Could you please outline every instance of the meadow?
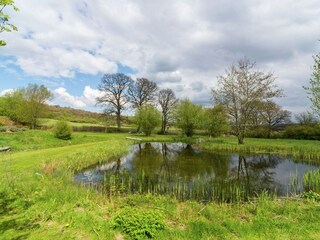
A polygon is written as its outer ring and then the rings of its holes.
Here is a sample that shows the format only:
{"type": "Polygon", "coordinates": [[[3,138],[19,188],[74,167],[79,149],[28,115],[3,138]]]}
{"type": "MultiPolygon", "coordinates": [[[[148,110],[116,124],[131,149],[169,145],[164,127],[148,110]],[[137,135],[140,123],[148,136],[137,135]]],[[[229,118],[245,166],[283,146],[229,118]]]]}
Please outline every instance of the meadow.
{"type": "Polygon", "coordinates": [[[266,192],[257,197],[246,202],[229,203],[182,201],[166,196],[146,194],[124,195],[120,194],[108,195],[98,191],[75,183],[73,178],[74,172],[96,163],[108,162],[126,153],[134,142],[125,137],[138,137],[146,141],[159,141],[168,142],[183,141],[193,143],[195,147],[216,151],[255,152],[272,152],[290,155],[319,163],[320,159],[320,147],[318,141],[286,140],[246,139],[246,145],[238,146],[235,138],[217,138],[195,137],[191,139],[178,136],[166,136],[154,135],[150,137],[138,136],[121,133],[114,134],[106,133],[73,133],[73,138],[67,141],[54,138],[52,131],[34,131],[0,133],[0,146],[10,146],[13,150],[8,153],[1,153],[0,188],[0,239],[142,239],[152,237],[156,239],[319,239],[320,207],[319,194],[313,192],[291,198],[273,198],[266,192]]]}

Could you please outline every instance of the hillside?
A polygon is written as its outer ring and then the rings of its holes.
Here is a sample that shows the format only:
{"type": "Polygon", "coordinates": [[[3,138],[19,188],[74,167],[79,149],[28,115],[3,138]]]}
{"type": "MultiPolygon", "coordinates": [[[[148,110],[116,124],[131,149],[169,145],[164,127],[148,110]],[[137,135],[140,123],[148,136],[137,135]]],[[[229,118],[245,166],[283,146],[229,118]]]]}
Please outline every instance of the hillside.
{"type": "Polygon", "coordinates": [[[43,117],[45,118],[58,120],[62,120],[79,123],[89,123],[100,124],[106,120],[103,119],[105,119],[104,115],[101,113],[94,112],[76,109],[74,109],[70,107],[63,107],[56,105],[48,105],[45,113],[43,117]]]}

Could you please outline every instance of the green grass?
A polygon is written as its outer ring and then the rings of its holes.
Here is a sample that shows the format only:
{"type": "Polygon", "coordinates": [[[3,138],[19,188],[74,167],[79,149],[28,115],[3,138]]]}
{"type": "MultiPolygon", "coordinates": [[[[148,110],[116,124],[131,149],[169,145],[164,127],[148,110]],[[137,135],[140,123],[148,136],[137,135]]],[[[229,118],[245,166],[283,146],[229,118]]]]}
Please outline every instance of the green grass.
{"type": "Polygon", "coordinates": [[[199,138],[194,142],[199,146],[204,149],[215,151],[244,152],[242,153],[275,153],[289,155],[293,156],[296,159],[302,159],[314,162],[319,162],[320,158],[320,142],[312,140],[301,140],[279,139],[265,139],[245,138],[245,144],[241,145],[237,144],[237,138],[228,137],[214,138],[210,139],[203,137],[204,138],[199,138]]]}
{"type": "MultiPolygon", "coordinates": [[[[4,172],[2,163],[0,173],[0,239],[130,239],[130,236],[135,236],[137,230],[146,228],[150,230],[156,239],[319,239],[320,203],[305,199],[271,199],[265,193],[254,201],[248,203],[226,204],[220,204],[213,202],[204,204],[193,201],[180,202],[174,199],[164,196],[143,195],[119,196],[107,196],[94,190],[74,183],[73,178],[74,171],[98,162],[105,162],[115,158],[127,152],[130,146],[134,141],[126,140],[127,134],[77,133],[71,141],[56,140],[51,132],[41,131],[29,131],[22,133],[0,134],[1,145],[14,146],[14,151],[10,154],[1,155],[8,171],[4,172]],[[164,223],[164,228],[159,228],[146,225],[144,216],[154,224],[164,223]],[[124,214],[125,208],[131,208],[134,214],[124,214]],[[118,228],[115,222],[120,218],[125,220],[118,228]],[[13,183],[13,187],[8,187],[8,180],[13,183]]],[[[236,140],[227,138],[213,139],[206,143],[202,140],[192,139],[201,146],[210,149],[244,151],[251,150],[282,152],[286,154],[303,147],[317,151],[317,142],[307,141],[290,141],[282,140],[276,143],[268,140],[248,139],[245,146],[236,147],[236,140]]],[[[153,135],[148,138],[136,135],[146,141],[175,141],[184,139],[176,136],[159,136],[153,135]]],[[[139,232],[139,237],[145,236],[139,232]]]]}

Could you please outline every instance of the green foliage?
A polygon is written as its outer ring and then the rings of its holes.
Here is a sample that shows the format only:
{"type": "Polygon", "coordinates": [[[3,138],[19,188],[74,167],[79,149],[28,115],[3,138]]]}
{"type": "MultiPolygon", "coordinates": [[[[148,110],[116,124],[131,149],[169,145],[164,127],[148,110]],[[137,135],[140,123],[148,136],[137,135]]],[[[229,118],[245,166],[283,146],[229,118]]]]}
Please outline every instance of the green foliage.
{"type": "Polygon", "coordinates": [[[201,128],[205,130],[209,136],[220,136],[221,134],[226,133],[229,131],[230,127],[228,123],[228,120],[227,115],[221,105],[216,105],[215,107],[206,109],[203,110],[203,115],[201,121],[201,128]]]}
{"type": "MultiPolygon", "coordinates": [[[[303,179],[303,185],[306,190],[308,190],[318,192],[320,193],[320,169],[316,169],[318,170],[310,171],[304,174],[303,179]]],[[[320,196],[319,199],[320,201],[320,196]]]]}
{"type": "Polygon", "coordinates": [[[136,121],[138,125],[145,134],[146,136],[150,136],[152,131],[160,124],[161,120],[161,116],[158,110],[154,107],[150,105],[144,105],[137,111],[136,116],[136,121]]]}
{"type": "MultiPolygon", "coordinates": [[[[18,8],[14,5],[14,1],[12,0],[0,0],[0,33],[3,32],[7,32],[16,31],[18,30],[16,26],[9,22],[10,18],[11,17],[7,14],[3,12],[3,11],[7,5],[8,6],[12,7],[14,11],[18,11],[18,8]]],[[[3,40],[0,40],[0,46],[5,46],[6,44],[7,43],[3,40]]]]}
{"type": "Polygon", "coordinates": [[[192,137],[196,128],[200,128],[201,127],[201,123],[202,107],[198,105],[194,104],[188,99],[185,100],[180,102],[180,103],[176,112],[176,123],[179,128],[181,128],[184,134],[189,137],[192,137]]]}
{"type": "Polygon", "coordinates": [[[311,140],[320,140],[320,125],[310,126],[312,125],[293,125],[295,126],[290,126],[286,127],[285,132],[284,130],[283,137],[286,138],[292,139],[311,140]]]}
{"type": "Polygon", "coordinates": [[[310,84],[310,86],[308,87],[304,87],[307,92],[309,96],[307,97],[311,100],[312,104],[312,107],[316,114],[317,113],[320,117],[320,53],[314,56],[313,57],[314,61],[314,65],[312,67],[312,71],[313,71],[309,82],[310,84]]]}
{"type": "Polygon", "coordinates": [[[67,140],[71,139],[72,132],[72,128],[71,127],[67,122],[63,121],[58,121],[54,129],[54,131],[55,137],[60,139],[67,140]]]}
{"type": "Polygon", "coordinates": [[[24,103],[23,94],[21,90],[15,90],[15,91],[7,93],[2,97],[0,99],[1,107],[0,111],[1,115],[9,117],[12,121],[23,123],[25,120],[24,115],[23,117],[24,103]]]}
{"type": "Polygon", "coordinates": [[[163,220],[163,216],[161,212],[157,210],[144,210],[133,208],[126,207],[122,211],[118,213],[114,219],[114,227],[119,229],[130,236],[134,239],[140,239],[153,238],[157,236],[158,232],[165,229],[165,224],[163,220]]]}
{"type": "Polygon", "coordinates": [[[23,114],[27,122],[31,124],[31,128],[33,129],[36,127],[38,119],[43,113],[45,106],[46,101],[50,100],[53,96],[51,92],[43,85],[31,84],[30,84],[25,88],[21,89],[23,96],[25,108],[23,110],[23,114]]]}
{"type": "Polygon", "coordinates": [[[309,192],[307,192],[303,193],[302,198],[318,202],[320,202],[320,194],[317,193],[312,191],[311,189],[309,192]]]}
{"type": "Polygon", "coordinates": [[[43,114],[46,104],[45,106],[46,101],[52,99],[52,94],[44,85],[30,84],[25,88],[22,88],[6,94],[5,96],[1,98],[1,102],[4,104],[0,110],[1,114],[7,116],[12,120],[18,122],[26,124],[30,124],[33,129],[36,127],[38,118],[43,114]]]}

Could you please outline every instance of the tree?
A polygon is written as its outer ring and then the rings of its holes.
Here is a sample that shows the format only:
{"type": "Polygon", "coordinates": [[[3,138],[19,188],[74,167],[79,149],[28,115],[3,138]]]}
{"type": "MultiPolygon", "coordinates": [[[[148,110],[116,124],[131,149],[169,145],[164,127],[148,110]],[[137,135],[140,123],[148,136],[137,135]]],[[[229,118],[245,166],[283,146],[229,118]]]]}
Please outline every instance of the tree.
{"type": "Polygon", "coordinates": [[[202,110],[202,107],[198,105],[194,104],[188,99],[185,100],[180,102],[176,112],[176,123],[179,128],[181,128],[184,133],[189,137],[193,136],[194,132],[194,130],[198,127],[200,127],[200,123],[201,119],[200,118],[202,110]]]}
{"type": "Polygon", "coordinates": [[[162,118],[161,130],[161,134],[165,134],[167,129],[167,126],[174,109],[178,102],[178,100],[175,95],[173,91],[171,89],[167,88],[167,89],[160,90],[158,94],[158,102],[160,106],[161,110],[162,118]]]}
{"type": "Polygon", "coordinates": [[[253,112],[257,110],[260,102],[276,97],[280,97],[283,92],[274,85],[275,78],[272,73],[265,73],[255,69],[255,63],[249,62],[251,61],[245,58],[238,61],[237,64],[233,64],[226,72],[225,74],[218,77],[218,89],[212,89],[213,100],[218,104],[222,104],[230,118],[234,129],[234,132],[238,139],[238,144],[243,144],[246,131],[253,112]]]}
{"type": "Polygon", "coordinates": [[[226,114],[222,105],[217,105],[212,108],[208,108],[203,110],[203,114],[201,122],[202,127],[201,128],[205,130],[207,130],[206,131],[210,137],[213,136],[219,136],[229,130],[229,126],[227,114],[226,114]]]}
{"type": "Polygon", "coordinates": [[[13,121],[23,123],[24,121],[23,114],[24,108],[25,110],[24,104],[23,93],[20,88],[20,90],[17,90],[7,93],[2,97],[1,96],[2,101],[1,106],[1,112],[0,114],[8,117],[13,121]]]}
{"type": "Polygon", "coordinates": [[[130,97],[128,93],[128,89],[132,87],[133,81],[130,77],[122,73],[118,73],[114,74],[106,74],[101,78],[101,83],[98,88],[103,94],[103,96],[96,99],[98,105],[106,106],[105,113],[108,114],[116,114],[118,131],[121,127],[121,116],[122,112],[125,108],[126,104],[130,102],[130,97]]]}
{"type": "Polygon", "coordinates": [[[261,118],[263,122],[261,123],[267,125],[268,135],[269,139],[272,131],[278,126],[282,124],[286,124],[290,122],[291,120],[291,114],[288,110],[283,110],[281,107],[271,100],[268,100],[261,103],[260,111],[261,118]]]}
{"type": "Polygon", "coordinates": [[[138,78],[134,83],[128,90],[128,94],[130,97],[132,105],[133,103],[133,108],[138,109],[144,105],[145,104],[151,104],[155,99],[158,88],[156,83],[145,78],[138,78]]]}
{"type": "Polygon", "coordinates": [[[303,112],[299,114],[298,113],[295,117],[295,121],[296,120],[298,124],[303,125],[315,126],[318,122],[318,120],[312,113],[308,112],[303,112]]]}
{"type": "Polygon", "coordinates": [[[304,88],[307,92],[309,96],[307,97],[311,100],[312,104],[312,107],[316,114],[317,113],[320,117],[320,53],[314,56],[313,55],[314,62],[314,66],[313,64],[312,71],[313,71],[309,82],[310,84],[310,86],[308,87],[304,87],[304,88]]]}
{"type": "Polygon", "coordinates": [[[158,110],[154,107],[150,105],[146,104],[142,106],[137,110],[136,117],[137,124],[141,127],[142,131],[144,132],[146,136],[150,136],[152,131],[160,124],[161,120],[161,116],[158,110]]]}
{"type": "MultiPolygon", "coordinates": [[[[17,27],[9,22],[10,18],[10,16],[9,15],[4,13],[4,11],[5,7],[9,6],[13,8],[15,10],[13,11],[18,11],[18,9],[19,8],[15,7],[14,2],[13,0],[0,0],[0,33],[5,32],[17,31],[18,30],[17,27]]],[[[0,40],[0,46],[5,46],[6,44],[7,43],[3,40],[0,40]]]]}
{"type": "Polygon", "coordinates": [[[25,88],[21,89],[24,101],[24,103],[25,107],[23,111],[25,119],[31,124],[31,128],[33,129],[36,127],[37,123],[37,119],[40,117],[44,110],[46,101],[52,99],[52,94],[44,85],[30,84],[25,88]]]}

